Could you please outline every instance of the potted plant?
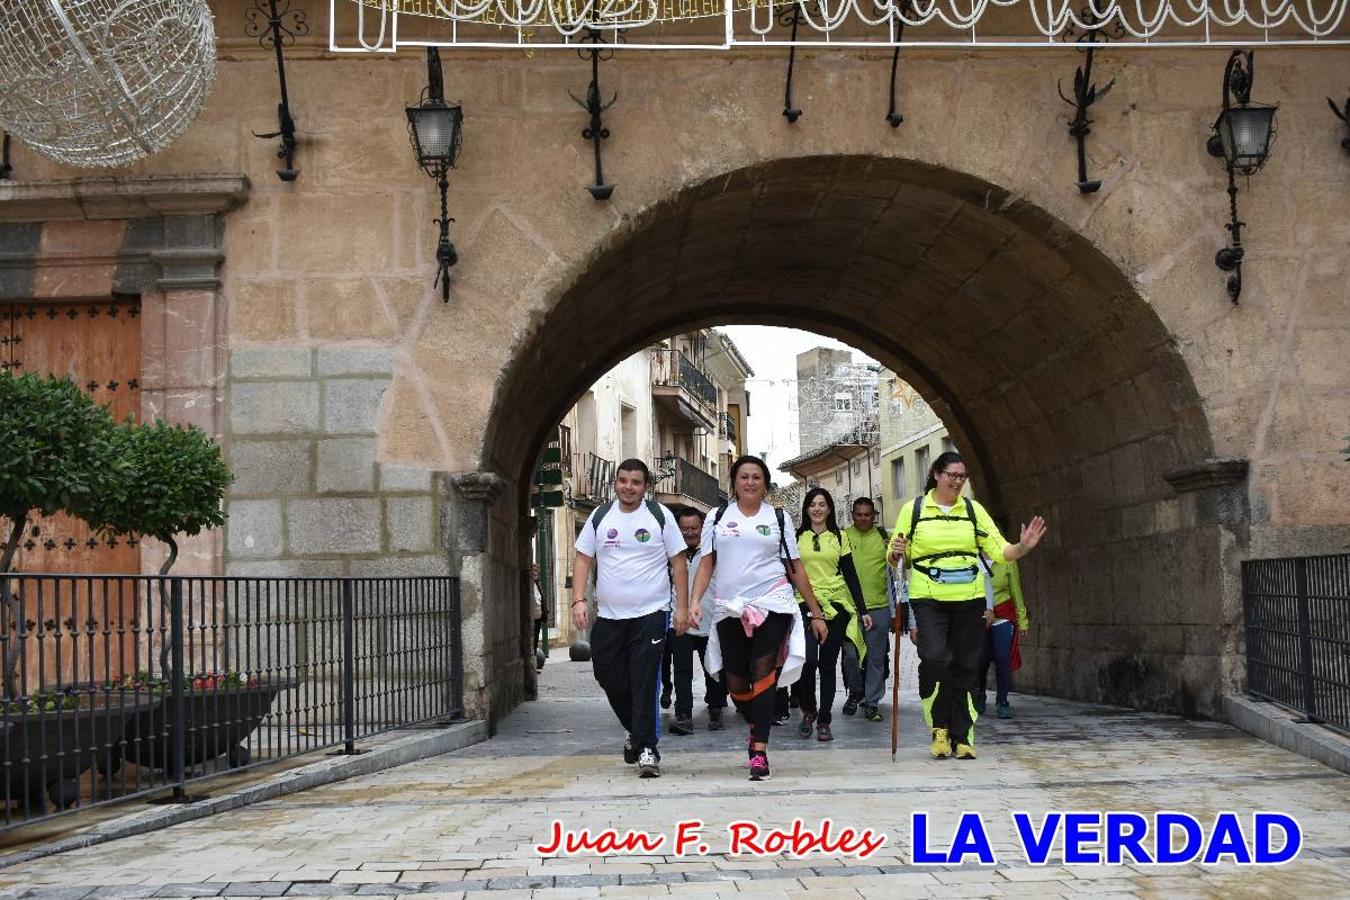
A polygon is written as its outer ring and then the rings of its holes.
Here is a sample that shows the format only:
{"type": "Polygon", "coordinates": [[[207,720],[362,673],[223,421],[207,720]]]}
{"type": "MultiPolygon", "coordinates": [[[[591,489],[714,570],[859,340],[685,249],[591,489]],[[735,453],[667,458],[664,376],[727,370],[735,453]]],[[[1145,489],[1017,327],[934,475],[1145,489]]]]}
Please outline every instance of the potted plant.
{"type": "MultiPolygon", "coordinates": [[[[0,515],[9,521],[0,556],[0,663],[3,667],[3,693],[0,697],[0,726],[7,730],[4,768],[8,772],[9,792],[27,812],[44,811],[46,793],[60,806],[71,805],[79,796],[78,776],[90,767],[97,749],[121,732],[126,707],[112,708],[92,691],[81,691],[71,686],[35,690],[19,683],[18,669],[31,635],[38,627],[35,610],[26,610],[21,592],[16,595],[10,575],[22,536],[31,516],[63,513],[85,518],[107,486],[118,480],[121,466],[113,451],[115,426],[109,413],[68,379],[0,371],[0,515]]],[[[44,622],[43,628],[55,630],[55,622],[44,622]]]]}
{"type": "MultiPolygon", "coordinates": [[[[90,511],[90,523],[104,535],[137,535],[158,539],[170,548],[159,574],[166,577],[178,558],[177,534],[194,535],[224,523],[222,500],[233,476],[223,461],[219,445],[196,426],[171,425],[160,420],[150,424],[120,426],[114,436],[113,447],[121,463],[118,480],[103,493],[90,511]]],[[[173,769],[170,748],[174,725],[169,700],[176,676],[180,681],[184,698],[186,765],[192,766],[227,754],[232,767],[247,764],[250,754],[244,741],[266,715],[277,693],[294,682],[246,677],[234,671],[177,674],[171,664],[172,644],[167,639],[161,647],[159,676],[144,672],[111,687],[146,694],[159,702],[128,720],[120,755],[139,764],[161,769],[173,769]]],[[[166,618],[170,615],[169,580],[162,576],[159,582],[161,607],[166,618]]],[[[100,760],[100,768],[111,773],[120,765],[120,759],[100,760]]]]}

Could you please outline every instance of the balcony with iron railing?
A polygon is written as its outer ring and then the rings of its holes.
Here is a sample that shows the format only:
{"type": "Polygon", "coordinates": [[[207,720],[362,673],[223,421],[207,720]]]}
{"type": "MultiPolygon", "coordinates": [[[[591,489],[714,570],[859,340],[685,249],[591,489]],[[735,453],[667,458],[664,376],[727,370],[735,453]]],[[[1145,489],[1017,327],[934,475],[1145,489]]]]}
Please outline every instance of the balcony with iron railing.
{"type": "Polygon", "coordinates": [[[722,497],[717,478],[689,461],[678,457],[664,457],[653,461],[653,494],[658,501],[672,507],[686,505],[696,506],[705,511],[720,504],[722,497]]]}
{"type": "Polygon", "coordinates": [[[712,430],[717,427],[717,388],[708,375],[691,362],[683,353],[677,350],[658,349],[652,351],[651,369],[653,398],[658,405],[694,427],[712,430]]]}
{"type": "Polygon", "coordinates": [[[734,443],[737,441],[737,426],[736,419],[731,416],[729,412],[723,411],[718,413],[718,430],[719,436],[728,440],[734,443]]]}
{"type": "Polygon", "coordinates": [[[576,501],[595,505],[611,498],[613,493],[613,485],[617,472],[617,463],[599,456],[592,452],[579,452],[571,454],[572,468],[572,496],[576,501]]]}

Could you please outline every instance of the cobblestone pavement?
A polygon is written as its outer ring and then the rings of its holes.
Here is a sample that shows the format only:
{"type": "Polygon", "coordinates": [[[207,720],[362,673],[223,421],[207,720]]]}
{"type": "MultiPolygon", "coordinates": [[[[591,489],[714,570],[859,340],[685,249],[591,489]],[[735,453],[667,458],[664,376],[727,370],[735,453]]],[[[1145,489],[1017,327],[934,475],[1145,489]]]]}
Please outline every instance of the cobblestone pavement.
{"type": "Polygon", "coordinates": [[[743,725],[710,734],[702,708],[696,709],[696,735],[664,738],[664,778],[641,781],[619,758],[620,735],[585,666],[554,654],[544,672],[540,700],[515,710],[492,740],[448,755],[136,837],[0,870],[0,898],[404,896],[496,900],[616,896],[706,898],[953,898],[1031,895],[1038,897],[1350,897],[1350,778],[1221,725],[1040,698],[1014,696],[1015,720],[982,719],[978,761],[932,760],[927,756],[909,669],[902,707],[902,747],[894,764],[888,756],[889,726],[836,715],[833,745],[797,739],[794,724],[776,731],[770,754],[776,776],[766,784],[746,781],[743,725]],[[1302,854],[1287,866],[1257,869],[1227,865],[1030,866],[1023,857],[1008,813],[1020,809],[1039,815],[1048,810],[1182,810],[1208,820],[1219,810],[1284,812],[1296,816],[1305,830],[1302,854]],[[728,854],[727,824],[746,817],[767,826],[788,826],[794,817],[886,832],[889,842],[865,861],[817,855],[763,858],[728,854]],[[620,828],[667,834],[667,854],[677,820],[701,819],[710,854],[540,857],[532,851],[557,817],[573,828],[620,828]],[[934,836],[949,836],[962,810],[981,812],[999,860],[996,865],[915,866],[908,819],[914,809],[929,812],[934,836]]]}

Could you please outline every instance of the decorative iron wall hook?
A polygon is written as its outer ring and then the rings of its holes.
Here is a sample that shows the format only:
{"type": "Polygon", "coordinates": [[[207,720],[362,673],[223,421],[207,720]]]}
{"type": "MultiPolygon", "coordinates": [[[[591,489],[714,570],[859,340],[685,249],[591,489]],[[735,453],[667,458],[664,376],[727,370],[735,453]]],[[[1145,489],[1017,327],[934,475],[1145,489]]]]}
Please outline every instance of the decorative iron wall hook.
{"type": "Polygon", "coordinates": [[[594,151],[595,183],[586,188],[596,201],[605,201],[611,198],[616,185],[604,183],[601,142],[610,137],[610,132],[603,124],[602,114],[617,102],[617,91],[608,102],[603,102],[599,81],[599,62],[612,58],[613,50],[602,50],[603,33],[597,28],[587,28],[587,39],[592,46],[588,49],[578,49],[578,56],[583,59],[590,58],[592,78],[588,87],[585,101],[568,92],[572,99],[589,114],[589,122],[582,132],[583,139],[592,141],[594,151]]]}
{"type": "Polygon", "coordinates": [[[2,147],[0,150],[0,180],[8,180],[13,170],[10,160],[11,146],[11,138],[7,130],[3,132],[2,147]]]}
{"type": "MultiPolygon", "coordinates": [[[[1091,4],[1082,9],[1081,15],[1085,25],[1077,39],[1081,43],[1087,43],[1085,63],[1077,68],[1074,77],[1074,96],[1072,100],[1064,94],[1061,83],[1057,81],[1057,91],[1062,100],[1075,108],[1076,112],[1068,127],[1069,133],[1077,142],[1078,178],[1076,185],[1082,194],[1095,193],[1101,186],[1101,180],[1088,180],[1085,139],[1091,132],[1090,127],[1092,120],[1087,117],[1089,108],[1109,92],[1115,83],[1114,78],[1100,89],[1091,81],[1096,42],[1110,40],[1110,35],[1103,33],[1091,4]]],[[[1121,32],[1121,26],[1117,24],[1117,37],[1121,32]]]]}
{"type": "MultiPolygon", "coordinates": [[[[1326,98],[1329,105],[1333,113],[1350,129],[1350,96],[1348,96],[1342,108],[1338,106],[1330,97],[1326,98]]],[[[1346,137],[1341,140],[1340,145],[1345,151],[1350,151],[1350,137],[1346,137]]]]}
{"type": "Polygon", "coordinates": [[[255,0],[254,5],[246,10],[246,32],[259,40],[260,45],[265,48],[271,46],[275,53],[280,89],[280,101],[277,108],[279,131],[259,135],[255,131],[254,136],[263,139],[281,138],[281,145],[276,156],[285,161],[285,166],[276,172],[283,182],[294,182],[300,173],[294,166],[294,154],[297,144],[294,121],[289,106],[283,51],[283,46],[293,44],[296,38],[309,33],[304,11],[291,6],[290,0],[282,0],[282,5],[278,6],[278,0],[268,0],[266,10],[255,0]]]}
{"type": "Polygon", "coordinates": [[[779,19],[780,24],[791,27],[788,68],[786,77],[784,107],[782,114],[787,120],[789,124],[795,123],[802,115],[802,110],[793,106],[792,91],[792,84],[795,61],[795,54],[798,31],[801,15],[801,0],[794,0],[790,13],[786,12],[780,14],[779,19]]]}

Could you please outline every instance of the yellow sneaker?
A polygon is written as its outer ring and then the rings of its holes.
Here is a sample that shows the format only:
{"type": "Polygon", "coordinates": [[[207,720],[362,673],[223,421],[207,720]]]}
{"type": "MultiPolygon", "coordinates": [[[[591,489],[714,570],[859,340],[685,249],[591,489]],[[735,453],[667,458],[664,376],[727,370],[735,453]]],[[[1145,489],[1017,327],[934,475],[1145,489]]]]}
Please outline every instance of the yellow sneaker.
{"type": "Polygon", "coordinates": [[[963,743],[957,743],[955,751],[956,758],[961,759],[975,759],[976,755],[973,746],[963,743]]]}
{"type": "Polygon", "coordinates": [[[950,757],[952,752],[948,729],[944,728],[934,728],[932,731],[932,741],[930,749],[931,755],[935,758],[941,759],[950,757]]]}

